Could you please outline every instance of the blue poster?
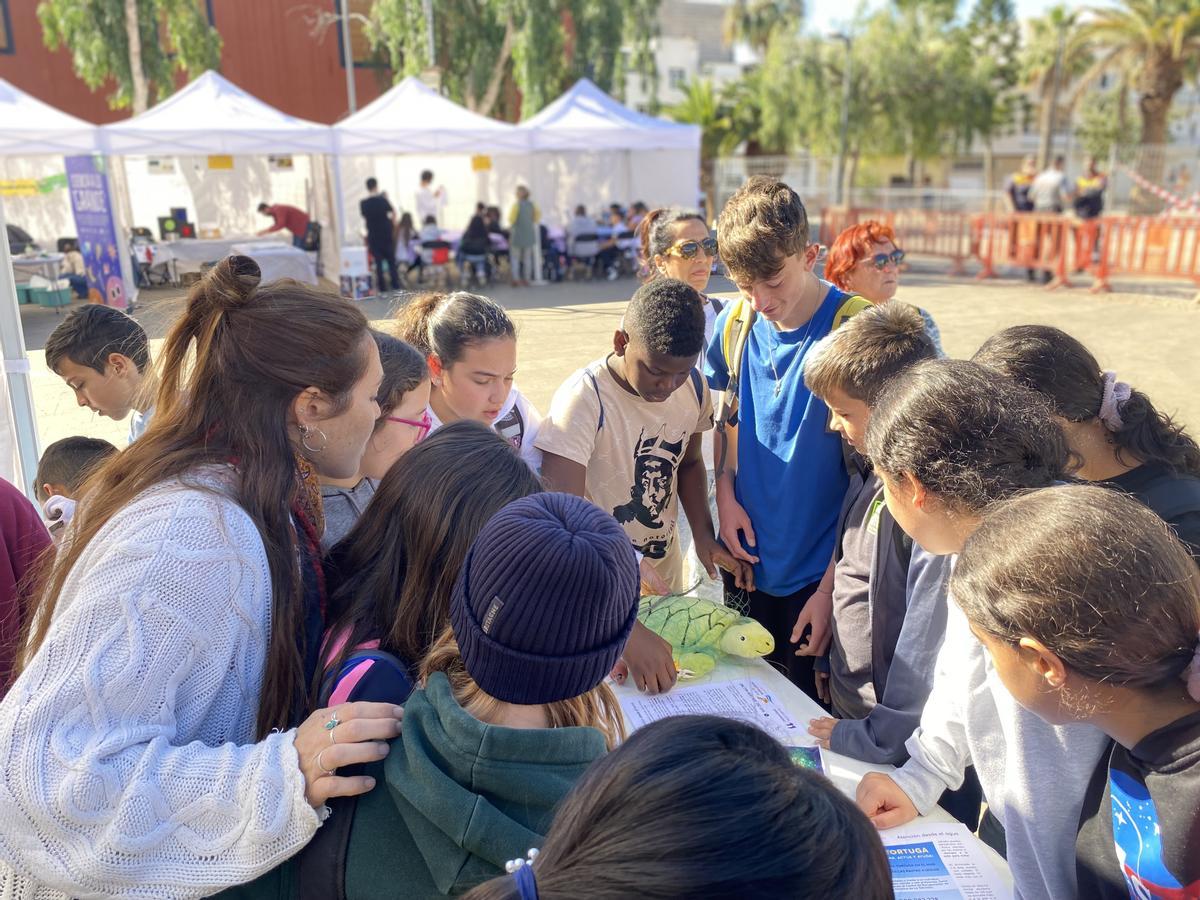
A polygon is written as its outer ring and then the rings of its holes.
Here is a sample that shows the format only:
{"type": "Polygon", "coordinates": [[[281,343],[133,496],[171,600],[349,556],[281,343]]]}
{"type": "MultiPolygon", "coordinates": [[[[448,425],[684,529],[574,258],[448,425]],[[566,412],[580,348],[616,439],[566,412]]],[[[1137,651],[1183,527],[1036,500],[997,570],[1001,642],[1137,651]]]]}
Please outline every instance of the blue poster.
{"type": "Polygon", "coordinates": [[[89,302],[102,303],[120,309],[127,308],[130,296],[129,286],[124,281],[120,258],[123,242],[118,240],[115,213],[111,199],[104,157],[90,155],[65,156],[66,174],[80,249],[86,269],[89,302]]]}

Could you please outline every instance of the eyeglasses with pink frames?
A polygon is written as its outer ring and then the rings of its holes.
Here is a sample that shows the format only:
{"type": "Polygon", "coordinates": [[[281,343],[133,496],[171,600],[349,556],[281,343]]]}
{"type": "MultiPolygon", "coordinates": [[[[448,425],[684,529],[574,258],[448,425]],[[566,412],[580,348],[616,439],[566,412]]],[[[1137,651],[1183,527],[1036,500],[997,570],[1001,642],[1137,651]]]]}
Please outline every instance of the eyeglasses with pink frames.
{"type": "Polygon", "coordinates": [[[411,426],[419,430],[415,442],[419,443],[427,436],[432,426],[432,420],[428,408],[423,412],[421,420],[414,420],[392,416],[385,417],[387,421],[411,426]]]}

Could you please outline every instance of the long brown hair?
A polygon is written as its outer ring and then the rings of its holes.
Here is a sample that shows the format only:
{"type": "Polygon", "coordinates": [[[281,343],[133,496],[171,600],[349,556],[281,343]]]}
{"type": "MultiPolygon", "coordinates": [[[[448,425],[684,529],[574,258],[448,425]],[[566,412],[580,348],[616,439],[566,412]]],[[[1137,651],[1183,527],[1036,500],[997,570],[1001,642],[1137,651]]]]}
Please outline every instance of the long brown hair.
{"type": "Polygon", "coordinates": [[[1179,690],[1179,680],[1194,660],[1200,628],[1200,568],[1166,523],[1141,503],[1117,490],[1074,484],[1036,492],[997,505],[985,515],[956,562],[950,592],[975,627],[1005,642],[1016,644],[1023,637],[1034,637],[1084,679],[1130,688],[1179,690]]]}
{"type": "Polygon", "coordinates": [[[350,533],[331,551],[327,567],[332,589],[329,608],[330,633],[336,639],[347,638],[336,659],[327,662],[324,669],[337,671],[347,654],[365,640],[379,639],[381,648],[402,658],[408,665],[416,666],[448,622],[451,592],[472,541],[490,517],[511,501],[543,490],[540,480],[502,437],[482,423],[464,420],[443,427],[400,457],[382,479],[371,502],[350,533]]]}
{"type": "MultiPolygon", "coordinates": [[[[582,695],[545,704],[549,728],[586,726],[595,728],[603,733],[608,750],[614,749],[626,736],[623,716],[613,690],[602,681],[582,695]]],[[[453,630],[447,626],[433,645],[421,665],[419,677],[422,684],[434,673],[440,672],[446,675],[455,698],[459,705],[477,718],[485,719],[488,712],[496,708],[499,702],[481,689],[466,670],[453,630]]]]}
{"type": "Polygon", "coordinates": [[[296,450],[289,432],[289,409],[299,393],[312,386],[321,389],[340,412],[366,368],[367,319],[354,305],[337,296],[286,279],[259,287],[260,268],[247,257],[229,257],[218,264],[190,291],[184,314],[169,333],[158,362],[159,384],[154,416],[145,434],[91,478],[88,501],[79,508],[72,537],[42,586],[36,617],[31,620],[20,665],[26,667],[44,641],[63,585],[89,544],[121,509],[151,486],[173,478],[184,478],[202,466],[233,466],[232,497],[252,519],[263,541],[271,578],[271,629],[257,719],[258,736],[291,724],[299,701],[305,697],[303,592],[298,563],[298,541],[290,510],[297,497],[296,450]]]}
{"type": "MultiPolygon", "coordinates": [[[[975,354],[974,361],[1002,373],[1046,397],[1054,408],[1055,413],[1071,422],[1086,422],[1099,416],[1105,389],[1105,376],[1093,354],[1078,340],[1057,328],[1039,325],[1023,325],[1002,330],[988,339],[975,354]]],[[[1145,393],[1133,389],[1130,397],[1120,405],[1121,428],[1111,433],[1118,460],[1129,467],[1147,463],[1160,463],[1178,475],[1187,474],[1200,477],[1200,447],[1181,424],[1156,408],[1145,393]]]]}
{"type": "MultiPolygon", "coordinates": [[[[894,897],[888,864],[879,835],[863,813],[824,776],[793,764],[785,747],[756,727],[716,716],[677,716],[655,722],[637,731],[624,744],[592,765],[562,802],[532,868],[541,900],[674,900],[678,898],[737,898],[741,900],[842,898],[881,900],[894,897]],[[654,823],[654,837],[647,839],[646,823],[654,823]]],[[[513,876],[500,876],[470,891],[463,900],[519,900],[521,895],[513,876]]],[[[514,857],[529,848],[514,847],[514,857]]]]}

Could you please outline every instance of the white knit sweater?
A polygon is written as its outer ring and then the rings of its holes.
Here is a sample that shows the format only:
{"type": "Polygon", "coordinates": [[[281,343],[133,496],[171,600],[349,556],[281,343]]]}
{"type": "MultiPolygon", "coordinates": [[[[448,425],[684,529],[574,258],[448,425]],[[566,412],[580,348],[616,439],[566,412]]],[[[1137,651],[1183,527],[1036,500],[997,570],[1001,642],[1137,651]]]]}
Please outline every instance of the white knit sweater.
{"type": "MultiPolygon", "coordinates": [[[[47,641],[0,705],[0,897],[4,900],[58,900],[65,897],[193,898],[206,896],[270,870],[303,846],[315,832],[319,819],[306,800],[291,731],[254,743],[258,698],[268,646],[271,587],[264,546],[251,518],[228,496],[172,480],[147,490],[112,518],[85,549],[65,582],[47,641]]],[[[220,488],[212,470],[191,480],[220,488]]]]}

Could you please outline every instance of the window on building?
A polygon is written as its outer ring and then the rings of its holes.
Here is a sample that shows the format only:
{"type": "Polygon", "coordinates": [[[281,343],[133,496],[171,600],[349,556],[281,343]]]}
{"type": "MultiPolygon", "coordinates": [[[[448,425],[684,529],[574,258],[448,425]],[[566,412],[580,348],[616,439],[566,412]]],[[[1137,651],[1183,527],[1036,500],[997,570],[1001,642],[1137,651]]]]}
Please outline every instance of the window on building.
{"type": "MultiPolygon", "coordinates": [[[[374,0],[348,0],[347,5],[351,20],[350,25],[350,45],[354,67],[386,67],[386,59],[379,53],[373,51],[367,33],[367,27],[362,20],[370,18],[374,0]]],[[[335,36],[338,41],[339,58],[344,66],[345,62],[343,54],[342,31],[344,24],[339,20],[335,36]]],[[[340,0],[332,0],[332,6],[335,14],[340,12],[340,0]]]]}
{"type": "Polygon", "coordinates": [[[686,69],[676,67],[671,67],[668,72],[668,82],[670,87],[674,89],[681,90],[685,89],[688,81],[686,69]]]}
{"type": "Polygon", "coordinates": [[[0,53],[14,53],[11,23],[8,0],[0,0],[0,53]]]}

